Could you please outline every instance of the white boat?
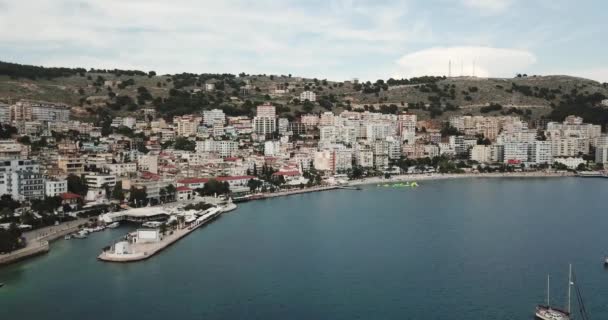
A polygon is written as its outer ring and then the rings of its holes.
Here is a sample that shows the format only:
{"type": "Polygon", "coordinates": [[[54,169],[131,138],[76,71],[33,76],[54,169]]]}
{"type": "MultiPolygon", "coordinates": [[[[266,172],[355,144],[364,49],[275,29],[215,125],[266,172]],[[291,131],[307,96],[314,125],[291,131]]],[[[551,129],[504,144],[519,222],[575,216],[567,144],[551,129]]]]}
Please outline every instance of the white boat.
{"type": "Polygon", "coordinates": [[[112,228],[110,229],[116,228],[120,225],[119,222],[114,222],[112,223],[108,225],[107,224],[107,228],[112,228]]]}
{"type": "Polygon", "coordinates": [[[86,229],[82,229],[84,230],[81,230],[72,236],[75,238],[80,239],[86,238],[88,234],[88,231],[86,229]]]}
{"type": "Polygon", "coordinates": [[[164,222],[154,221],[143,222],[142,226],[150,228],[156,228],[160,227],[163,223],[164,222]]]}
{"type": "Polygon", "coordinates": [[[604,259],[604,265],[607,266],[608,266],[608,257],[607,255],[604,259]]]}
{"type": "Polygon", "coordinates": [[[69,240],[73,237],[70,235],[65,235],[64,238],[64,240],[69,240]]]}
{"type": "Polygon", "coordinates": [[[572,268],[570,264],[568,284],[568,292],[567,309],[565,310],[553,307],[550,304],[550,277],[551,276],[547,275],[547,290],[546,305],[539,305],[536,307],[535,318],[543,320],[570,320],[571,301],[572,273],[572,268]]]}

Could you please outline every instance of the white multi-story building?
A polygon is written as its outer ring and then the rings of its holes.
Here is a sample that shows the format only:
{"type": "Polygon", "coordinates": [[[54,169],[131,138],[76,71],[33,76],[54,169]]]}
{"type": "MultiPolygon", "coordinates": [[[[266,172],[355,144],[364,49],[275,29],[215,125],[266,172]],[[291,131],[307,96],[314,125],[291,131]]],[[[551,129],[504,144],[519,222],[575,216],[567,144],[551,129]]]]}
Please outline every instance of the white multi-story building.
{"type": "Polygon", "coordinates": [[[308,128],[310,128],[314,127],[318,125],[320,120],[319,116],[312,114],[301,115],[300,121],[302,124],[308,128]]]}
{"type": "Polygon", "coordinates": [[[106,185],[110,187],[114,187],[117,181],[116,176],[112,175],[102,174],[84,174],[84,180],[89,189],[101,189],[106,185]]]}
{"type": "Polygon", "coordinates": [[[608,145],[600,145],[602,146],[597,146],[595,150],[595,162],[599,164],[604,164],[604,165],[608,164],[608,145]]]}
{"type": "Polygon", "coordinates": [[[552,155],[555,157],[568,157],[577,156],[580,154],[589,154],[589,139],[580,137],[554,137],[549,140],[551,144],[552,150],[552,155]]]}
{"type": "Polygon", "coordinates": [[[549,164],[553,163],[553,159],[551,143],[547,141],[533,141],[535,142],[529,145],[529,162],[536,164],[549,164]]]}
{"type": "Polygon", "coordinates": [[[212,131],[212,135],[215,137],[220,137],[224,135],[225,133],[224,125],[221,123],[217,122],[213,124],[212,131]]]}
{"type": "Polygon", "coordinates": [[[257,106],[256,112],[256,116],[259,117],[276,118],[276,107],[268,103],[267,103],[257,106]]]}
{"type": "Polygon", "coordinates": [[[45,186],[44,177],[39,172],[39,166],[34,160],[7,160],[5,161],[0,161],[0,195],[7,194],[11,195],[14,200],[20,201],[38,199],[43,199],[45,192],[45,186]]]}
{"type": "Polygon", "coordinates": [[[528,151],[529,145],[528,143],[514,142],[503,143],[504,149],[504,160],[502,160],[506,163],[522,163],[528,161],[528,151]]]}
{"type": "Polygon", "coordinates": [[[503,162],[505,158],[504,153],[504,146],[495,144],[490,146],[490,162],[498,163],[503,162]]]}
{"type": "Polygon", "coordinates": [[[585,163],[584,159],[583,159],[579,157],[557,157],[553,159],[553,163],[560,163],[566,166],[567,168],[572,169],[576,169],[580,164],[584,164],[585,163]]]}
{"type": "Polygon", "coordinates": [[[75,154],[67,154],[63,155],[60,155],[57,160],[57,164],[58,168],[62,170],[67,175],[73,174],[78,175],[84,172],[85,159],[75,154]]]}
{"type": "Polygon", "coordinates": [[[334,173],[339,172],[343,172],[352,169],[353,154],[351,149],[343,148],[333,150],[332,159],[332,170],[334,173]]]}
{"type": "Polygon", "coordinates": [[[173,118],[173,122],[176,127],[176,135],[184,137],[195,136],[197,132],[197,128],[202,120],[202,118],[197,116],[191,115],[186,115],[182,116],[177,116],[173,118]]]}
{"type": "Polygon", "coordinates": [[[253,125],[255,133],[260,135],[264,135],[271,134],[275,132],[276,132],[276,119],[273,117],[254,117],[253,121],[253,125]]]}
{"type": "Polygon", "coordinates": [[[336,119],[335,115],[331,112],[325,112],[320,115],[318,125],[321,126],[332,126],[336,124],[336,119]]]}
{"type": "Polygon", "coordinates": [[[30,171],[17,171],[9,173],[0,173],[0,194],[10,194],[12,198],[18,201],[25,201],[44,198],[45,194],[45,179],[41,173],[30,171]]]}
{"type": "Polygon", "coordinates": [[[203,124],[207,126],[211,126],[215,124],[215,123],[219,123],[224,124],[226,120],[226,118],[225,114],[223,110],[217,109],[213,109],[211,110],[204,110],[203,113],[203,124]]]}
{"type": "Polygon", "coordinates": [[[134,162],[130,162],[126,163],[113,163],[105,164],[104,167],[108,172],[109,173],[115,176],[120,177],[128,176],[137,172],[137,164],[134,162]]]}
{"type": "Polygon", "coordinates": [[[279,154],[280,152],[280,142],[278,141],[265,141],[264,146],[264,155],[267,156],[275,156],[279,154]]]}
{"type": "Polygon", "coordinates": [[[486,163],[491,162],[491,148],[490,146],[482,145],[474,145],[470,150],[470,152],[469,159],[475,161],[482,163],[486,163]]]}
{"type": "Polygon", "coordinates": [[[393,128],[390,123],[370,123],[365,126],[366,130],[366,134],[365,135],[368,141],[372,141],[376,140],[383,139],[393,134],[393,128]]]}
{"type": "Polygon", "coordinates": [[[158,174],[158,155],[155,155],[149,154],[147,155],[142,155],[138,157],[137,164],[138,170],[141,172],[149,172],[154,174],[158,174]]]}
{"type": "Polygon", "coordinates": [[[68,192],[67,184],[67,180],[47,180],[45,183],[45,195],[48,197],[55,197],[68,192]]]}
{"type": "Polygon", "coordinates": [[[32,120],[39,121],[47,122],[60,121],[69,121],[70,109],[66,105],[62,105],[49,103],[39,102],[29,102],[32,109],[32,120]]]}
{"type": "Polygon", "coordinates": [[[11,111],[10,106],[6,104],[0,103],[0,123],[7,123],[11,121],[11,111]]]}
{"type": "Polygon", "coordinates": [[[119,127],[123,126],[126,127],[131,128],[135,127],[136,121],[137,120],[133,117],[116,117],[112,119],[111,127],[119,127]]]}
{"type": "Polygon", "coordinates": [[[289,127],[289,120],[286,118],[279,118],[278,121],[278,131],[280,135],[284,135],[288,133],[289,127]]]}
{"type": "Polygon", "coordinates": [[[29,153],[29,146],[23,145],[13,140],[0,140],[0,159],[18,159],[27,157],[29,153]]]}
{"type": "Polygon", "coordinates": [[[353,126],[339,126],[337,132],[336,141],[342,143],[349,145],[352,145],[356,143],[358,136],[358,130],[353,126]]]}
{"type": "Polygon", "coordinates": [[[325,142],[331,143],[335,143],[337,139],[337,128],[334,126],[321,126],[319,127],[320,139],[320,143],[327,143],[325,142]]]}
{"type": "Polygon", "coordinates": [[[359,166],[367,168],[372,168],[374,165],[374,153],[370,150],[360,150],[355,153],[355,163],[359,166]]]}
{"type": "Polygon", "coordinates": [[[207,152],[215,153],[221,157],[230,157],[236,155],[238,148],[238,142],[229,140],[216,140],[209,139],[205,140],[196,142],[196,152],[199,153],[209,153],[207,152]]]}
{"type": "Polygon", "coordinates": [[[316,100],[316,93],[312,91],[305,91],[300,94],[300,101],[305,101],[307,100],[311,102],[315,102],[316,100]]]}
{"type": "Polygon", "coordinates": [[[316,170],[323,171],[328,171],[332,170],[332,156],[333,152],[330,150],[323,150],[314,153],[313,164],[313,165],[316,170]]]}

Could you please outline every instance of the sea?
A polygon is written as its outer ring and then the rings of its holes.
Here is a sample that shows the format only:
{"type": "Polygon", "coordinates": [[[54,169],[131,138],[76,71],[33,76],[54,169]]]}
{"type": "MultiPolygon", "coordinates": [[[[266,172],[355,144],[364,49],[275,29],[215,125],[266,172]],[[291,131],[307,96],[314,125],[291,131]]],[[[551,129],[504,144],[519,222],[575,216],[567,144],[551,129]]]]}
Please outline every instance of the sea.
{"type": "MultiPolygon", "coordinates": [[[[398,188],[368,185],[359,190],[342,190],[303,194],[239,204],[239,208],[202,227],[149,260],[126,264],[107,263],[95,259],[103,248],[138,226],[128,224],[91,235],[85,239],[54,241],[48,254],[0,268],[0,319],[177,319],[441,319],[464,320],[533,319],[535,306],[545,302],[547,274],[551,277],[550,304],[565,308],[567,301],[568,265],[572,264],[583,303],[591,319],[607,319],[608,305],[608,271],[602,261],[608,253],[608,178],[563,178],[479,178],[419,182],[419,188],[398,188]]],[[[572,309],[576,314],[580,307],[573,290],[572,309]]]]}

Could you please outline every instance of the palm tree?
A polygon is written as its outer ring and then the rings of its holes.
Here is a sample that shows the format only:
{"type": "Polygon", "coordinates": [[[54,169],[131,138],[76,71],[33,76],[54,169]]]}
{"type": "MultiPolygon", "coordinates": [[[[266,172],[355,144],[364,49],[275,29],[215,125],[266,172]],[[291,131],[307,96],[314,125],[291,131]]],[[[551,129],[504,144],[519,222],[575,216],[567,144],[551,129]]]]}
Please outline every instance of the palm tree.
{"type": "Polygon", "coordinates": [[[161,188],[159,192],[161,201],[164,202],[166,199],[165,198],[167,194],[167,192],[165,188],[161,188]]]}
{"type": "Polygon", "coordinates": [[[177,217],[179,226],[180,229],[184,227],[183,226],[185,222],[185,217],[183,216],[179,216],[177,217]]]}
{"type": "Polygon", "coordinates": [[[175,187],[173,184],[169,184],[166,188],[166,191],[172,201],[175,201],[176,188],[175,187]]]}

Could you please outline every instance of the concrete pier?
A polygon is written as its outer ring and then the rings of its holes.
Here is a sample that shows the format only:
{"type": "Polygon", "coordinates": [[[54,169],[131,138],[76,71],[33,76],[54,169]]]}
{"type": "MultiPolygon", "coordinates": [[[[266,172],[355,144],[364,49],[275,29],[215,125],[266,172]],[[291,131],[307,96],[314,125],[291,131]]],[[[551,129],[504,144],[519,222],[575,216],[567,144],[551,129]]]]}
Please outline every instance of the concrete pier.
{"type": "Polygon", "coordinates": [[[134,262],[148,259],[186,236],[198,228],[212,221],[221,215],[222,213],[234,210],[237,206],[233,202],[223,206],[210,209],[210,211],[202,215],[195,221],[190,224],[174,230],[169,234],[163,235],[161,239],[156,242],[134,243],[129,243],[123,246],[128,247],[127,252],[116,252],[116,243],[112,249],[102,252],[98,257],[99,260],[109,262],[134,262]]]}

